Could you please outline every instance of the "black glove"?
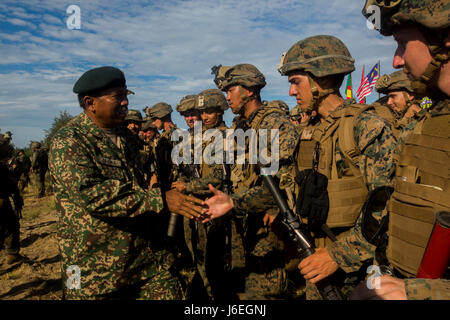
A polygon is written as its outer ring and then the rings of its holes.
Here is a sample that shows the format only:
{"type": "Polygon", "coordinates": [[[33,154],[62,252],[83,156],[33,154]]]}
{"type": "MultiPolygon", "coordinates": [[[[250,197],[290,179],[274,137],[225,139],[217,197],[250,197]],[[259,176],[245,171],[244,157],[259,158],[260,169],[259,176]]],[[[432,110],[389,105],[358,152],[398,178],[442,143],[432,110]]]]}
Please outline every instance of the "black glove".
{"type": "Polygon", "coordinates": [[[328,180],[326,176],[312,169],[307,169],[298,173],[295,179],[300,189],[296,204],[297,213],[301,215],[300,216],[308,218],[308,227],[316,236],[321,237],[325,235],[321,230],[321,226],[326,223],[329,207],[329,201],[327,187],[328,180]]]}

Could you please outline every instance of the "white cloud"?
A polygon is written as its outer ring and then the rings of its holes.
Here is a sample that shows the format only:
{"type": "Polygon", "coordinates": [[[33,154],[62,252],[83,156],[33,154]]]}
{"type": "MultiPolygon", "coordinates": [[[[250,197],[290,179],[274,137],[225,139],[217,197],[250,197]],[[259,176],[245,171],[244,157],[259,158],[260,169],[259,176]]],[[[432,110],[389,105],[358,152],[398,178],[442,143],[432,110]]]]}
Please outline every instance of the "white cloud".
{"type": "MultiPolygon", "coordinates": [[[[195,0],[187,1],[152,1],[149,5],[136,1],[110,1],[106,3],[98,1],[78,1],[81,11],[81,30],[68,30],[65,23],[68,1],[41,1],[23,0],[19,6],[12,0],[0,5],[0,11],[9,19],[24,25],[19,32],[0,31],[0,94],[7,100],[8,104],[0,104],[0,128],[9,122],[19,126],[20,120],[32,121],[21,113],[34,111],[40,114],[34,120],[38,127],[46,129],[64,106],[73,115],[80,111],[71,88],[77,79],[86,69],[103,65],[114,65],[125,71],[128,85],[137,93],[130,100],[130,108],[142,108],[160,101],[165,101],[175,106],[183,96],[214,87],[210,68],[217,64],[230,65],[247,62],[256,65],[265,75],[268,84],[262,93],[263,99],[282,98],[292,107],[295,103],[294,98],[288,96],[288,80],[278,74],[277,69],[282,52],[287,50],[297,41],[315,34],[329,34],[337,36],[345,42],[356,61],[356,70],[353,74],[354,93],[359,82],[362,65],[365,64],[366,72],[380,59],[383,71],[392,72],[390,57],[395,48],[393,40],[379,37],[376,32],[367,29],[361,11],[362,4],[353,0],[303,1],[286,0],[224,1],[195,0]]],[[[184,127],[182,119],[175,112],[174,118],[184,127]]],[[[35,138],[23,136],[23,141],[35,138]]],[[[231,111],[225,117],[231,119],[231,111]]]]}

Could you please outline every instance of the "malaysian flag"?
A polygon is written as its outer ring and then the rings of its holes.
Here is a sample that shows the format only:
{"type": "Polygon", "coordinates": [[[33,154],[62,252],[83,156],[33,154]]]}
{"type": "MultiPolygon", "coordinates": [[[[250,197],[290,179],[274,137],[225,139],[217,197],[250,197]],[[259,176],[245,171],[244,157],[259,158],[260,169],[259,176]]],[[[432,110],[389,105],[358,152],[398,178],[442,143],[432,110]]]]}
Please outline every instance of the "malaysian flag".
{"type": "Polygon", "coordinates": [[[364,79],[360,85],[356,93],[357,98],[360,102],[367,96],[371,93],[375,85],[375,84],[379,77],[379,63],[377,63],[364,79]]]}

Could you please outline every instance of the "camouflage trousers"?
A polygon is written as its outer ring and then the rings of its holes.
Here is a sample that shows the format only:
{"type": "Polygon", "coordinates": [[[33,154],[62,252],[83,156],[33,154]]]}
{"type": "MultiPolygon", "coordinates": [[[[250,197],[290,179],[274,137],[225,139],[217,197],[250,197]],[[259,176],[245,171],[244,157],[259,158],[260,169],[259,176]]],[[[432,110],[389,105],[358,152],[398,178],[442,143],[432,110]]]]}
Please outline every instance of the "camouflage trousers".
{"type": "Polygon", "coordinates": [[[21,195],[22,197],[24,193],[24,190],[28,184],[30,180],[30,178],[28,174],[22,174],[19,179],[18,183],[18,187],[21,195]]]}
{"type": "Polygon", "coordinates": [[[0,249],[4,246],[8,254],[17,254],[20,249],[20,227],[19,220],[14,211],[12,207],[8,198],[0,198],[0,249]]]}
{"type": "Polygon", "coordinates": [[[285,261],[282,241],[278,238],[276,234],[267,227],[261,227],[256,234],[257,239],[256,244],[252,250],[246,254],[245,260],[246,262],[245,269],[246,273],[245,280],[245,292],[238,294],[240,300],[257,300],[280,299],[287,293],[288,283],[287,273],[285,269],[285,261]]]}
{"type": "Polygon", "coordinates": [[[179,279],[167,270],[162,270],[152,278],[135,284],[124,287],[114,292],[95,295],[88,295],[84,290],[69,289],[64,285],[64,299],[73,300],[184,300],[185,298],[179,279]]]}
{"type": "Polygon", "coordinates": [[[46,171],[41,171],[37,172],[33,172],[31,178],[35,187],[36,187],[38,192],[37,196],[40,197],[44,197],[45,195],[45,179],[46,171]]]}
{"type": "MultiPolygon", "coordinates": [[[[346,273],[340,269],[334,274],[332,276],[334,280],[333,283],[338,287],[342,294],[345,299],[349,297],[358,283],[361,281],[364,275],[360,275],[367,268],[363,266],[359,271],[350,273],[346,273]]],[[[322,300],[322,297],[319,292],[316,286],[308,281],[306,281],[306,300],[322,300]]],[[[333,228],[331,230],[338,239],[346,236],[350,232],[351,228],[333,228]]],[[[325,238],[315,238],[315,246],[318,248],[323,248],[332,243],[332,240],[327,237],[325,238]]]]}

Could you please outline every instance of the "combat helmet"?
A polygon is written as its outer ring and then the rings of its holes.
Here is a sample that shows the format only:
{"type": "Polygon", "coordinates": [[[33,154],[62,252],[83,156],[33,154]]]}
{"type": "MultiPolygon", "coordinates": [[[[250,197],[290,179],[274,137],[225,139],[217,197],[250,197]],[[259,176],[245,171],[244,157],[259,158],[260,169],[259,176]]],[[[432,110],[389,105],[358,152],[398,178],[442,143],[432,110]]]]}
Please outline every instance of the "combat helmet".
{"type": "Polygon", "coordinates": [[[196,101],[196,106],[195,106],[197,110],[203,110],[209,108],[219,108],[223,111],[228,110],[229,106],[221,90],[215,89],[206,89],[198,94],[196,101]]]}
{"type": "Polygon", "coordinates": [[[132,109],[128,109],[126,119],[125,117],[125,121],[132,121],[141,123],[144,122],[141,112],[138,110],[132,109]]]}
{"type": "Polygon", "coordinates": [[[289,115],[292,119],[299,120],[301,117],[302,112],[303,112],[299,106],[295,106],[289,113],[289,115]]]}
{"type": "Polygon", "coordinates": [[[431,91],[435,91],[437,87],[437,80],[441,66],[450,60],[449,48],[445,48],[444,40],[447,35],[444,31],[450,27],[450,4],[448,0],[366,0],[362,13],[366,18],[370,19],[374,12],[376,6],[378,7],[380,14],[379,32],[383,35],[388,36],[392,35],[394,27],[405,24],[412,24],[418,26],[421,32],[429,44],[428,48],[432,57],[432,60],[423,73],[418,79],[412,82],[412,87],[416,93],[423,96],[431,91]]]}
{"type": "Polygon", "coordinates": [[[176,105],[176,110],[181,114],[184,112],[194,109],[195,107],[197,95],[191,94],[192,95],[188,95],[182,98],[177,106],[176,105]]]}
{"type": "Polygon", "coordinates": [[[248,64],[238,64],[232,67],[228,66],[224,66],[220,65],[212,67],[212,73],[215,77],[214,82],[219,89],[226,92],[229,87],[237,85],[240,91],[242,101],[240,105],[232,108],[232,113],[239,114],[243,106],[244,106],[251,100],[259,97],[259,92],[266,84],[265,77],[254,65],[248,64]],[[258,90],[258,94],[250,97],[245,94],[243,87],[251,89],[254,88],[258,90]]]}
{"type": "Polygon", "coordinates": [[[355,70],[354,61],[348,49],[343,42],[334,36],[326,35],[317,35],[299,41],[292,46],[287,52],[283,53],[278,70],[282,76],[289,76],[292,72],[297,71],[305,72],[309,80],[313,97],[310,103],[302,104],[302,109],[306,112],[310,112],[328,95],[339,90],[339,88],[334,88],[322,91],[319,94],[317,82],[311,76],[319,78],[336,75],[340,75],[345,76],[355,70]]]}
{"type": "Polygon", "coordinates": [[[289,107],[284,101],[280,100],[273,100],[269,102],[268,101],[268,106],[274,107],[282,110],[287,115],[289,115],[289,107]]]}
{"type": "Polygon", "coordinates": [[[10,138],[9,140],[6,136],[5,138],[5,134],[0,134],[0,161],[4,161],[10,159],[14,152],[14,148],[13,147],[10,143],[10,138]]]}
{"type": "Polygon", "coordinates": [[[41,148],[41,144],[38,142],[35,141],[31,143],[31,147],[32,149],[35,148],[39,148],[37,149],[41,148]]]}
{"type": "Polygon", "coordinates": [[[386,74],[380,77],[377,81],[375,87],[376,91],[383,94],[387,94],[392,91],[403,91],[405,90],[411,93],[415,93],[411,85],[411,81],[408,77],[403,70],[399,70],[390,74],[386,74]]]}

